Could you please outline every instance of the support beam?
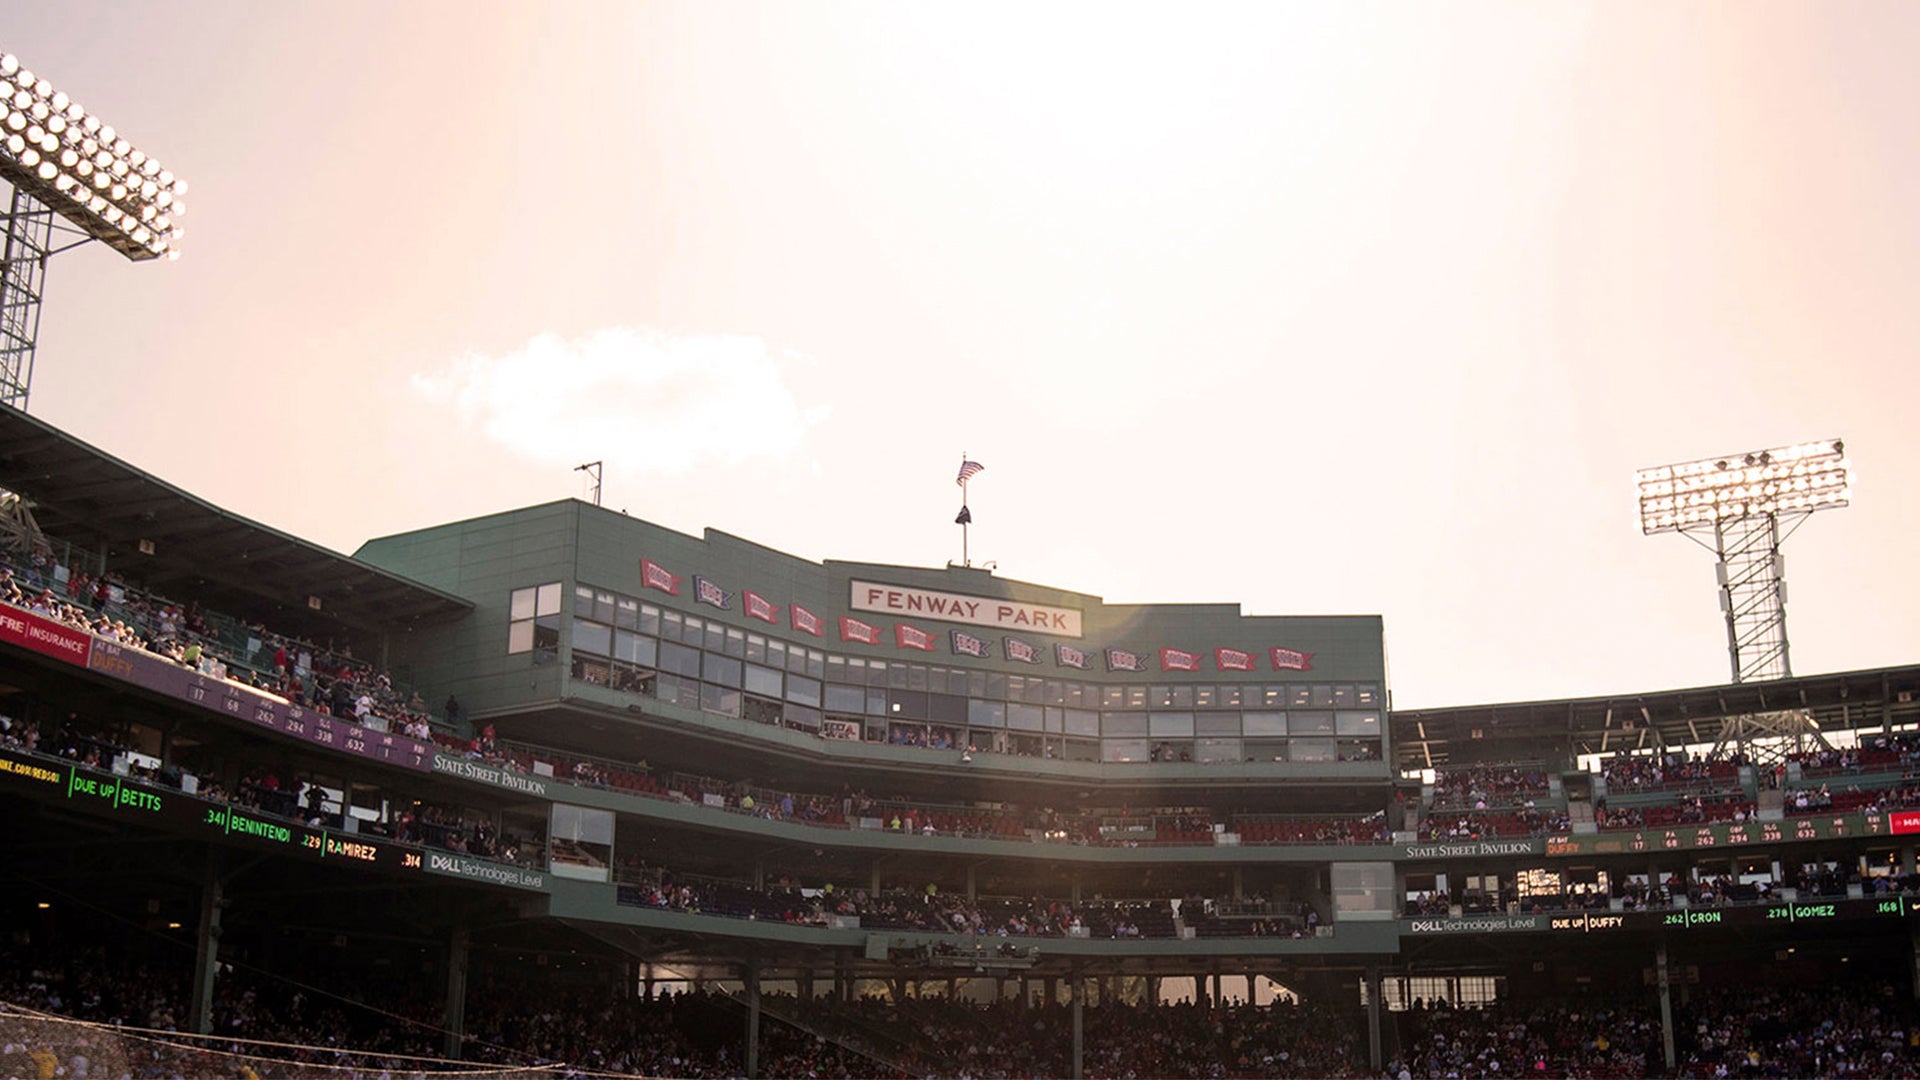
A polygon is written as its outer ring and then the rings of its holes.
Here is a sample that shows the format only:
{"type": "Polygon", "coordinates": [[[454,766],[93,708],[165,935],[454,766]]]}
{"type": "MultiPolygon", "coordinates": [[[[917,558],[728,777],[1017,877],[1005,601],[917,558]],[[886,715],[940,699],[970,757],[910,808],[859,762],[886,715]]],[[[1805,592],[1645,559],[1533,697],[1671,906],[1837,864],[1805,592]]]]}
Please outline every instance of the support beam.
{"type": "Polygon", "coordinates": [[[747,1017],[745,1073],[748,1080],[757,1080],[760,1076],[759,1061],[761,1017],[760,970],[756,961],[748,961],[743,970],[744,987],[747,1000],[747,1017]]]}
{"type": "Polygon", "coordinates": [[[1663,940],[1657,944],[1656,960],[1657,980],[1662,1029],[1664,1059],[1668,1070],[1672,1070],[1677,1060],[1674,1031],[1668,950],[1667,943],[1663,940]]]}
{"type": "Polygon", "coordinates": [[[212,1034],[212,1004],[218,971],[218,943],[222,934],[221,915],[225,902],[223,891],[223,852],[217,848],[209,848],[206,853],[202,881],[200,918],[196,941],[193,993],[189,1013],[189,1028],[201,1034],[212,1034]]]}
{"type": "Polygon", "coordinates": [[[464,921],[455,924],[449,935],[447,950],[445,997],[445,1032],[444,1055],[457,1061],[463,1057],[464,1032],[464,1013],[469,955],[469,928],[464,921]]]}
{"type": "Polygon", "coordinates": [[[1070,991],[1072,995],[1072,1047],[1071,1080],[1083,1080],[1084,1048],[1084,1007],[1085,989],[1084,978],[1080,963],[1076,960],[1072,965],[1070,977],[1070,991]]]}

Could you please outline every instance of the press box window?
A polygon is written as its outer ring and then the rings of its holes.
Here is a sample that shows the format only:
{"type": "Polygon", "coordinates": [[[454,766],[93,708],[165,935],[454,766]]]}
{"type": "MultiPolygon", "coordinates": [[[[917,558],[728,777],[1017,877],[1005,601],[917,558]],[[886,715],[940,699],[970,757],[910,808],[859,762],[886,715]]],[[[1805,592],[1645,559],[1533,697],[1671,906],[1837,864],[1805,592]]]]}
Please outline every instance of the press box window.
{"type": "Polygon", "coordinates": [[[552,583],[513,590],[510,594],[508,648],[508,654],[524,653],[538,649],[549,651],[558,649],[562,593],[561,582],[552,583]]]}

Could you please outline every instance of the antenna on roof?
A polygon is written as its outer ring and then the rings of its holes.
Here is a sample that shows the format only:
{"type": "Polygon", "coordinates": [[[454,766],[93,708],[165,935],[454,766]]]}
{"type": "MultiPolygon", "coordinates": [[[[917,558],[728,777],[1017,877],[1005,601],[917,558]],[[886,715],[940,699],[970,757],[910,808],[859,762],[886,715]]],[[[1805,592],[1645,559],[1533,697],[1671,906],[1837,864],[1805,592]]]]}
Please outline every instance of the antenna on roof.
{"type": "Polygon", "coordinates": [[[587,473],[592,483],[591,495],[593,504],[597,507],[602,506],[602,461],[596,461],[576,466],[574,471],[583,471],[587,473]]]}

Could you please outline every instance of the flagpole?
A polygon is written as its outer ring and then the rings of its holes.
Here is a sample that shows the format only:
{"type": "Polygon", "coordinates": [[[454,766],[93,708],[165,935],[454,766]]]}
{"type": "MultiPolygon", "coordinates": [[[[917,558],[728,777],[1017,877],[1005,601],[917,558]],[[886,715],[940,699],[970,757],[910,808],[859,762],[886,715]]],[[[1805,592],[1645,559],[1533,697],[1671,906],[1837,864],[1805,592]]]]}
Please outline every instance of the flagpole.
{"type": "MultiPolygon", "coordinates": [[[[970,527],[970,514],[968,510],[967,487],[967,479],[962,479],[961,484],[963,495],[962,525],[963,535],[963,567],[970,567],[969,540],[968,531],[970,527]]],[[[964,468],[967,458],[963,450],[962,461],[962,470],[964,476],[964,468]]]]}

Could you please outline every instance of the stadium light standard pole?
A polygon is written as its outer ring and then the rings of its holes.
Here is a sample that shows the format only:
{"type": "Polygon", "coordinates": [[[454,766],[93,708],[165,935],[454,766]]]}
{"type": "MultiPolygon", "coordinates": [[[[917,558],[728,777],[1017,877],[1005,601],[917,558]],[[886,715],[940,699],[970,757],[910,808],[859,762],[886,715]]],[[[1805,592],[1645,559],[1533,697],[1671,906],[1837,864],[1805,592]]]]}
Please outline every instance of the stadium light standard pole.
{"type": "Polygon", "coordinates": [[[179,225],[187,185],[44,78],[22,67],[15,55],[0,55],[0,173],[13,187],[5,218],[5,243],[0,252],[0,402],[25,411],[28,402],[47,259],[54,255],[97,239],[133,261],[179,257],[177,245],[186,233],[179,225]],[[56,246],[55,233],[72,240],[56,246]]]}
{"type": "MultiPolygon", "coordinates": [[[[1640,523],[1645,535],[1675,532],[1713,552],[1733,683],[1779,679],[1791,676],[1790,652],[1785,620],[1786,589],[1782,543],[1815,512],[1850,505],[1850,472],[1842,440],[1833,439],[1639,470],[1636,474],[1640,523]]],[[[1743,716],[1729,719],[1715,750],[1733,737],[1746,749],[1754,736],[1820,737],[1800,719],[1785,723],[1743,716]]]]}

